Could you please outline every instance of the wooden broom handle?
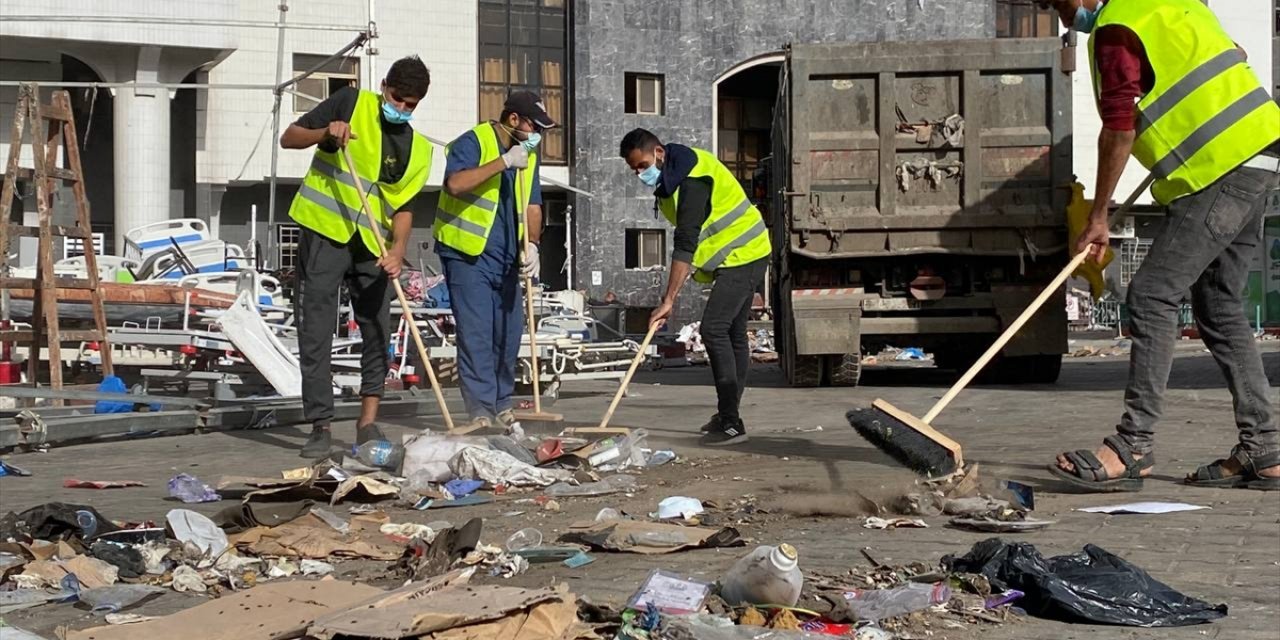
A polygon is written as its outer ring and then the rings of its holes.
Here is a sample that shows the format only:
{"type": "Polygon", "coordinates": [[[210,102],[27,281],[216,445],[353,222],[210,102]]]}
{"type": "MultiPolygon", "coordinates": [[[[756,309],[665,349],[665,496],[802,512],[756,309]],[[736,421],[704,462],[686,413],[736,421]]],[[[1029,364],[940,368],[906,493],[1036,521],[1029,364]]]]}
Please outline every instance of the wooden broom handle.
{"type": "Polygon", "coordinates": [[[602,429],[607,426],[622,398],[629,383],[645,356],[648,347],[662,321],[650,325],[647,333],[640,345],[639,349],[612,400],[598,427],[602,429]]]}
{"type": "MultiPolygon", "coordinates": [[[[981,371],[1044,304],[1053,295],[1092,252],[1087,248],[1072,259],[1067,265],[1054,279],[1004,331],[1000,336],[929,411],[923,418],[923,422],[930,424],[981,371]]],[[[1109,219],[1109,225],[1129,209],[1140,194],[1144,192],[1154,179],[1154,174],[1149,174],[1109,219]]]]}
{"type": "MultiPolygon", "coordinates": [[[[420,358],[427,373],[432,389],[448,430],[453,431],[454,425],[450,412],[446,404],[440,385],[430,361],[428,352],[422,339],[412,311],[398,278],[389,278],[392,283],[420,358]]],[[[352,176],[371,230],[379,250],[379,256],[386,255],[386,247],[378,222],[372,218],[372,209],[368,201],[363,185],[347,148],[343,147],[342,152],[349,171],[352,176]]]]}
{"type": "MultiPolygon", "coordinates": [[[[530,243],[529,238],[530,232],[527,213],[528,206],[526,202],[519,213],[523,231],[523,241],[521,251],[521,268],[525,294],[527,326],[530,341],[532,370],[531,375],[534,409],[534,413],[541,413],[540,375],[538,347],[536,337],[536,320],[534,316],[534,304],[531,277],[523,274],[523,262],[527,257],[530,243]]],[[[522,193],[523,187],[523,179],[525,168],[517,169],[517,173],[515,189],[518,195],[522,193]]],[[[516,203],[518,207],[522,204],[521,197],[516,197],[516,203]]]]}

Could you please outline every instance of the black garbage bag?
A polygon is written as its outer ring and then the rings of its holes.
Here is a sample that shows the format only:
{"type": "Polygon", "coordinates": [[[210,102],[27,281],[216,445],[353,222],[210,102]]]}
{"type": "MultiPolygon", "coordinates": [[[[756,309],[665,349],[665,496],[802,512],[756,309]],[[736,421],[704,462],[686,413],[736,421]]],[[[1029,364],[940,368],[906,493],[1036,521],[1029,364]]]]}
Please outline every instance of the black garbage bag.
{"type": "Polygon", "coordinates": [[[20,540],[27,538],[52,541],[65,540],[87,540],[99,535],[119,530],[112,522],[91,506],[51,502],[31,508],[19,513],[10,512],[0,519],[0,541],[8,539],[20,540]]]}
{"type": "Polygon", "coordinates": [[[1045,559],[1033,545],[1026,543],[1009,543],[995,537],[978,543],[963,557],[944,556],[942,563],[952,571],[981,574],[1000,590],[1017,589],[1026,594],[1018,604],[1032,615],[1068,622],[1081,622],[1146,627],[1182,626],[1209,622],[1227,616],[1226,604],[1213,605],[1185,595],[1155,579],[1138,567],[1092,544],[1084,546],[1083,552],[1045,559]]]}
{"type": "Polygon", "coordinates": [[[103,541],[97,541],[92,544],[89,551],[91,556],[117,567],[119,577],[129,579],[138,578],[146,573],[146,565],[145,560],[141,553],[132,546],[103,541]]]}

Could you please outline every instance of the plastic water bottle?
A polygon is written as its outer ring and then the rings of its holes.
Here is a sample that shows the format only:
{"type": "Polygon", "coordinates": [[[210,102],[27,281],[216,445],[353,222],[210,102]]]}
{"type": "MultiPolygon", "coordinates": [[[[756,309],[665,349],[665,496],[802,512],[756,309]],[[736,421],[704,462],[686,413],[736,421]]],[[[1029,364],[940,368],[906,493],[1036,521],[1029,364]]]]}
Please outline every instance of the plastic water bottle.
{"type": "Polygon", "coordinates": [[[98,520],[92,512],[85,510],[75,511],[76,515],[77,525],[82,529],[82,537],[86,540],[93,537],[97,530],[98,526],[98,520]]]}
{"type": "Polygon", "coordinates": [[[369,466],[385,469],[393,472],[398,470],[404,457],[404,448],[400,445],[396,445],[384,440],[373,440],[352,448],[352,455],[362,463],[369,466]]]}
{"type": "Polygon", "coordinates": [[[850,591],[845,593],[845,605],[851,619],[876,621],[904,615],[946,602],[951,598],[951,589],[944,584],[908,583],[891,589],[850,591]]]}
{"type": "Polygon", "coordinates": [[[775,546],[760,546],[734,564],[721,580],[720,596],[730,605],[735,606],[747,604],[758,605],[768,604],[790,606],[795,606],[800,597],[803,583],[803,576],[798,566],[798,553],[794,547],[786,543],[775,546]]]}

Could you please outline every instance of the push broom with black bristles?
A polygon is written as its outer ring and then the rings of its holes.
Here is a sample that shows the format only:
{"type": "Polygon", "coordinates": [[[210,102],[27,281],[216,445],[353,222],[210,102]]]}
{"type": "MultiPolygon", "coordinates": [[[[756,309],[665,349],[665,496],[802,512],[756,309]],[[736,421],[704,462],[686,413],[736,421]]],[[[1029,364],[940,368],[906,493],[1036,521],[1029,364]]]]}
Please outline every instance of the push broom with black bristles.
{"type": "MultiPolygon", "coordinates": [[[[852,427],[873,445],[916,473],[933,478],[943,478],[961,471],[964,466],[963,450],[960,444],[931,426],[933,421],[1003,348],[1009,341],[1059,289],[1092,252],[1088,248],[1074,257],[1049,284],[931,409],[921,420],[882,399],[876,399],[870,408],[857,408],[849,411],[846,416],[852,427]]],[[[1135,200],[1153,181],[1154,175],[1148,175],[1111,217],[1112,222],[1129,209],[1135,200]]]]}

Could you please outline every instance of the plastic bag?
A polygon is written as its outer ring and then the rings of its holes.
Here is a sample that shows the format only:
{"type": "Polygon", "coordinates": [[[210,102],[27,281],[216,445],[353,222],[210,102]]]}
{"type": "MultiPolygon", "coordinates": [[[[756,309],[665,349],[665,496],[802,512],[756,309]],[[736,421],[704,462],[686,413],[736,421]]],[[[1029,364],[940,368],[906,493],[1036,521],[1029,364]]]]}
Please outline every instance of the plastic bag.
{"type": "Polygon", "coordinates": [[[165,592],[163,588],[141,584],[121,584],[83,590],[79,593],[79,600],[89,605],[93,612],[115,613],[135,605],[153,596],[165,592]]]}
{"type": "Polygon", "coordinates": [[[1033,545],[1026,543],[1008,543],[996,537],[977,543],[963,558],[945,557],[942,562],[952,571],[983,574],[999,591],[1018,590],[1026,594],[1018,604],[1031,614],[1040,617],[1071,622],[1086,622],[1145,627],[1182,626],[1207,622],[1227,616],[1227,604],[1214,605],[1185,595],[1155,579],[1138,567],[1094,545],[1086,545],[1081,553],[1044,558],[1033,545]]]}

